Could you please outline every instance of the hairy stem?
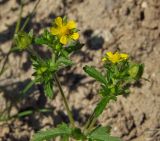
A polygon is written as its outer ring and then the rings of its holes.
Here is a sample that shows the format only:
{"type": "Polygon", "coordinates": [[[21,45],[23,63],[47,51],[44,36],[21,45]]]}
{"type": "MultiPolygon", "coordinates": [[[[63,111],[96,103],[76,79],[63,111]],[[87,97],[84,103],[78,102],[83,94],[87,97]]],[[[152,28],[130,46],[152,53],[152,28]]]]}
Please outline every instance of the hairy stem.
{"type": "Polygon", "coordinates": [[[85,125],[83,131],[85,133],[91,132],[90,131],[93,127],[97,120],[97,117],[95,117],[95,109],[93,112],[88,119],[88,120],[85,125]]]}
{"type": "Polygon", "coordinates": [[[90,132],[93,128],[97,120],[98,119],[94,117],[91,122],[87,129],[87,132],[90,132]]]}
{"type": "Polygon", "coordinates": [[[94,116],[94,111],[88,119],[85,125],[84,126],[84,132],[88,129],[92,121],[94,116]]]}
{"type": "Polygon", "coordinates": [[[20,27],[21,21],[23,10],[23,4],[22,0],[20,2],[20,11],[17,23],[16,22],[16,26],[15,30],[14,35],[18,32],[20,27]]]}
{"type": "Polygon", "coordinates": [[[24,23],[21,29],[19,30],[23,31],[26,26],[31,18],[34,14],[37,8],[37,7],[41,0],[38,0],[34,7],[32,11],[27,18],[24,23]]]}
{"type": "Polygon", "coordinates": [[[71,124],[74,129],[75,126],[74,121],[71,111],[70,111],[68,103],[63,91],[62,87],[58,78],[57,74],[55,73],[54,77],[59,89],[64,102],[65,107],[67,111],[68,116],[71,124]]]}

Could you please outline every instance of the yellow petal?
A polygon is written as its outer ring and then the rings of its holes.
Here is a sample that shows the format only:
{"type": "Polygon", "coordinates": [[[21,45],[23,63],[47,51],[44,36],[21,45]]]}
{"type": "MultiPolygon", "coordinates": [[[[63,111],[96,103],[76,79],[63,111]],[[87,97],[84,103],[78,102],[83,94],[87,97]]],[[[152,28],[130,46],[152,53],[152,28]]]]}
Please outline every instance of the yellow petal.
{"type": "Polygon", "coordinates": [[[59,33],[58,29],[57,29],[53,27],[50,28],[51,34],[55,35],[59,34],[59,33]]]}
{"type": "Polygon", "coordinates": [[[120,54],[122,59],[127,59],[128,58],[128,54],[121,53],[123,54],[120,54]]]}
{"type": "Polygon", "coordinates": [[[117,52],[113,54],[116,56],[120,56],[121,55],[117,52]]]}
{"type": "Polygon", "coordinates": [[[57,17],[55,20],[55,24],[60,27],[62,26],[62,18],[61,17],[57,17]]]}
{"type": "Polygon", "coordinates": [[[66,43],[67,45],[67,37],[66,36],[62,36],[60,39],[60,42],[65,45],[66,43]]]}
{"type": "Polygon", "coordinates": [[[112,52],[108,52],[105,54],[109,57],[113,57],[113,53],[112,52]]]}
{"type": "Polygon", "coordinates": [[[73,33],[70,37],[75,40],[77,40],[79,38],[79,34],[77,33],[73,33]]]}
{"type": "Polygon", "coordinates": [[[112,63],[116,63],[119,62],[121,58],[120,59],[120,54],[117,52],[113,54],[112,52],[108,52],[106,53],[107,55],[108,61],[109,59],[112,63]]]}
{"type": "Polygon", "coordinates": [[[71,29],[76,28],[76,24],[75,21],[72,20],[68,22],[67,25],[68,29],[71,29]]]}

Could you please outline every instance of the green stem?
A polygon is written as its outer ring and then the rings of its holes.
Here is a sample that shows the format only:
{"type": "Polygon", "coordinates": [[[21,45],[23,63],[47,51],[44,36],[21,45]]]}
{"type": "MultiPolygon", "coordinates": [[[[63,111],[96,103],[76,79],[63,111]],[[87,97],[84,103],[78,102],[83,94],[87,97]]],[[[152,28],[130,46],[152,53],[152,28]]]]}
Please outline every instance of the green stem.
{"type": "MultiPolygon", "coordinates": [[[[30,15],[31,16],[27,16],[29,17],[25,20],[25,22],[22,27],[21,29],[20,29],[20,25],[22,16],[23,8],[23,4],[21,0],[20,11],[18,21],[17,20],[15,31],[13,37],[13,41],[14,39],[15,34],[19,31],[19,28],[22,32],[28,23],[30,19],[35,12],[37,7],[40,2],[40,0],[38,0],[33,9],[30,15]]],[[[0,71],[0,75],[4,72],[6,64],[7,64],[9,57],[9,56],[12,52],[12,48],[14,47],[14,43],[12,40],[12,44],[10,49],[8,53],[7,53],[3,63],[2,67],[0,71]]]]}
{"type": "Polygon", "coordinates": [[[29,15],[25,21],[21,29],[19,30],[22,31],[23,31],[26,26],[31,18],[35,12],[37,7],[41,0],[38,0],[33,9],[31,13],[30,15],[29,13],[29,15]]]}
{"type": "MultiPolygon", "coordinates": [[[[21,0],[20,5],[20,12],[18,16],[18,20],[17,20],[15,29],[13,37],[13,40],[15,35],[19,30],[21,21],[23,10],[23,5],[22,0],[21,0]]],[[[7,53],[3,63],[2,67],[0,71],[0,75],[4,72],[5,68],[5,66],[9,58],[9,54],[10,55],[12,51],[10,50],[12,49],[14,45],[13,41],[12,40],[12,44],[10,49],[8,53],[7,53]]]]}
{"type": "Polygon", "coordinates": [[[23,10],[23,4],[22,0],[20,2],[20,12],[17,23],[16,22],[16,26],[15,30],[14,35],[18,32],[20,27],[21,21],[23,10]]]}
{"type": "Polygon", "coordinates": [[[90,132],[90,131],[93,127],[97,120],[97,117],[95,117],[95,110],[94,110],[90,117],[89,117],[87,122],[84,127],[83,132],[86,133],[90,132]]]}
{"type": "Polygon", "coordinates": [[[94,116],[90,124],[87,129],[87,133],[88,131],[89,133],[94,126],[97,120],[96,116],[95,118],[94,116]]]}
{"type": "Polygon", "coordinates": [[[86,128],[87,130],[90,125],[92,121],[94,116],[94,111],[88,119],[85,125],[84,126],[84,133],[86,130],[86,128]]]}
{"type": "Polygon", "coordinates": [[[54,77],[59,89],[64,102],[65,107],[67,111],[68,116],[71,124],[74,129],[75,127],[74,120],[72,116],[72,114],[69,108],[66,97],[65,97],[62,87],[58,78],[57,74],[55,73],[54,77]]]}

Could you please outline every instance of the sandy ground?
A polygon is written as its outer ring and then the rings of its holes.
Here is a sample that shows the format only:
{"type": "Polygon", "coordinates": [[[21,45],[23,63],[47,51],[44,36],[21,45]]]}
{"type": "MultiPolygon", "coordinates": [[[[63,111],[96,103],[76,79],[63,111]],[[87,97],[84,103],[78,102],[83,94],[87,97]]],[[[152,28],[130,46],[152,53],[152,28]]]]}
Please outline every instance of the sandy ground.
{"type": "MultiPolygon", "coordinates": [[[[66,69],[59,73],[65,76],[60,78],[67,96],[70,101],[75,120],[77,121],[77,125],[82,125],[90,114],[98,100],[97,92],[99,85],[84,74],[82,67],[87,64],[96,66],[102,68],[101,59],[106,51],[112,51],[119,50],[123,52],[129,53],[134,60],[145,64],[145,71],[143,77],[149,79],[149,81],[142,80],[131,87],[131,94],[127,97],[119,96],[117,102],[111,102],[98,121],[104,125],[108,125],[112,126],[112,134],[120,137],[125,141],[160,141],[160,64],[159,60],[160,54],[160,1],[158,0],[41,0],[36,13],[29,24],[26,30],[33,28],[37,34],[42,31],[40,29],[49,26],[54,17],[66,15],[70,18],[77,21],[81,36],[80,41],[86,44],[80,51],[75,53],[71,56],[76,63],[74,67],[66,69]]],[[[32,72],[31,63],[28,58],[28,54],[25,52],[22,54],[11,54],[7,63],[7,68],[0,78],[0,112],[6,109],[10,109],[10,114],[13,115],[21,111],[46,107],[55,109],[49,113],[36,113],[30,116],[18,119],[9,120],[8,122],[0,122],[0,141],[29,141],[31,136],[37,131],[43,128],[47,128],[55,126],[62,121],[68,122],[64,109],[61,103],[61,99],[55,87],[55,98],[53,101],[45,99],[42,86],[35,86],[21,102],[17,100],[19,93],[30,80],[32,72]]],[[[3,60],[10,47],[15,25],[19,11],[19,0],[0,0],[0,60],[3,60]]],[[[26,0],[23,16],[25,18],[32,9],[36,0],[26,0]]]]}

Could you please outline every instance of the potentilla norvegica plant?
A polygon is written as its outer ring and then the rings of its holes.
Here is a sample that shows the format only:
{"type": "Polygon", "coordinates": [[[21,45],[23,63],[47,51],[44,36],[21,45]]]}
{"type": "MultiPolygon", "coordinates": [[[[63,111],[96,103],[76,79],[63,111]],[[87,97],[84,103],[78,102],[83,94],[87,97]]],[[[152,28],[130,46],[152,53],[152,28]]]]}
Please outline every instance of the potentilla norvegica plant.
{"type": "Polygon", "coordinates": [[[33,136],[32,141],[40,141],[53,139],[59,136],[63,141],[67,141],[71,139],[85,141],[83,140],[94,141],[120,141],[120,139],[116,137],[112,137],[110,134],[110,127],[103,127],[99,124],[98,126],[96,123],[97,119],[102,113],[108,103],[112,100],[116,100],[118,95],[123,95],[129,93],[129,84],[134,82],[140,79],[143,73],[144,64],[140,64],[132,62],[128,54],[116,52],[117,53],[107,52],[106,54],[102,59],[104,66],[103,70],[100,71],[93,66],[85,66],[83,69],[87,74],[98,82],[99,82],[101,87],[97,93],[100,97],[100,100],[96,107],[84,126],[85,127],[76,127],[72,114],[60,82],[57,74],[59,70],[68,66],[75,65],[69,57],[71,53],[81,48],[83,45],[78,41],[79,37],[77,26],[74,20],[68,21],[66,17],[62,18],[58,16],[54,21],[52,25],[49,29],[45,29],[41,35],[37,36],[33,35],[32,29],[29,33],[22,32],[18,32],[15,37],[15,41],[17,46],[15,49],[21,51],[26,50],[29,52],[32,63],[34,70],[33,77],[34,75],[34,80],[26,87],[22,93],[24,93],[34,84],[42,84],[44,88],[45,95],[52,100],[54,93],[54,86],[57,85],[59,89],[61,95],[71,124],[62,123],[55,128],[49,129],[45,131],[41,131],[37,133],[33,136]],[[49,50],[51,54],[51,58],[43,58],[35,51],[34,46],[46,46],[49,50]]]}

